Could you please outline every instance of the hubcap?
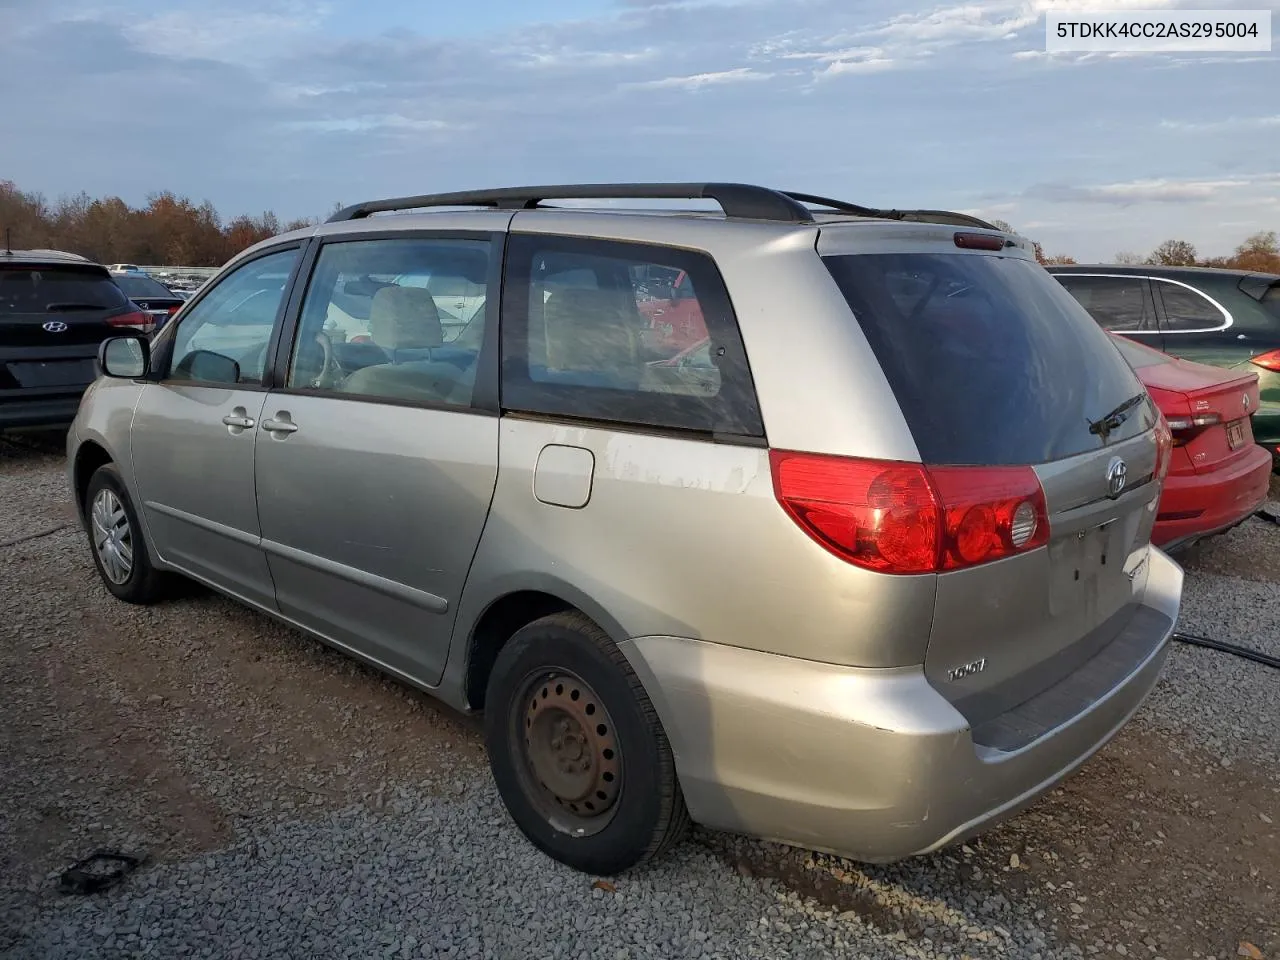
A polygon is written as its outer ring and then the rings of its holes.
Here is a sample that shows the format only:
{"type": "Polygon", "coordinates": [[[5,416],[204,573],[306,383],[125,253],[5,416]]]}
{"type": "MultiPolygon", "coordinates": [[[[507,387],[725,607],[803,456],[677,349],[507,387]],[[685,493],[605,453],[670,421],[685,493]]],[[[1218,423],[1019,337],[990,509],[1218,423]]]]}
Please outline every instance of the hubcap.
{"type": "Polygon", "coordinates": [[[622,785],[622,763],[612,719],[591,687],[572,674],[560,671],[532,679],[523,698],[523,742],[528,765],[541,790],[553,820],[570,819],[569,831],[578,834],[592,832],[590,825],[600,830],[610,819],[622,785]]]}
{"type": "Polygon", "coordinates": [[[132,570],[133,548],[130,525],[121,501],[112,490],[103,488],[96,496],[91,507],[91,524],[95,548],[105,574],[111,582],[120,585],[127,581],[132,570]]]}

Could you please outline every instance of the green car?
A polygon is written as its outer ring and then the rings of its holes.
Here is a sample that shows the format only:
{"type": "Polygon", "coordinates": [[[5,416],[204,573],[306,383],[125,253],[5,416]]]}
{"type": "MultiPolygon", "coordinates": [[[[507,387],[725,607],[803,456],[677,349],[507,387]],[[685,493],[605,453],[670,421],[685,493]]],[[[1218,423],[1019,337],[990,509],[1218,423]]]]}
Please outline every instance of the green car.
{"type": "Polygon", "coordinates": [[[1255,441],[1268,449],[1280,471],[1280,276],[1217,268],[1101,265],[1057,265],[1047,268],[1104,328],[1172,355],[1196,362],[1228,368],[1246,368],[1259,375],[1260,403],[1252,421],[1255,441]]]}

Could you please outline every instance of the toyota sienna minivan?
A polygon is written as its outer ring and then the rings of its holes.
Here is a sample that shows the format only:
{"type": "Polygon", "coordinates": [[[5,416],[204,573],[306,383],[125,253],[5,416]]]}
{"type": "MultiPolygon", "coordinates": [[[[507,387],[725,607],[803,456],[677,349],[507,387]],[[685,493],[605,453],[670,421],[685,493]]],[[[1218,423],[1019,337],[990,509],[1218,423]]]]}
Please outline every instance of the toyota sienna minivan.
{"type": "Polygon", "coordinates": [[[104,586],[123,602],[154,603],[178,574],[202,582],[484,719],[493,775],[511,816],[532,842],[555,859],[595,874],[614,874],[669,849],[690,821],[880,863],[932,851],[980,831],[1051,789],[1117,733],[1156,684],[1180,605],[1182,570],[1149,542],[1170,451],[1169,430],[1111,339],[1035,260],[1027,241],[947,211],[889,211],[738,184],[595,185],[481,191],[366,202],[237,256],[155,337],[109,339],[68,438],[69,476],[104,586]],[[655,362],[639,277],[681,273],[706,328],[707,345],[674,363],[655,362]],[[562,199],[715,200],[721,209],[570,209],[545,202],[562,199]],[[466,324],[445,324],[433,284],[484,292],[466,324]],[[349,340],[341,317],[364,317],[349,340]]]}

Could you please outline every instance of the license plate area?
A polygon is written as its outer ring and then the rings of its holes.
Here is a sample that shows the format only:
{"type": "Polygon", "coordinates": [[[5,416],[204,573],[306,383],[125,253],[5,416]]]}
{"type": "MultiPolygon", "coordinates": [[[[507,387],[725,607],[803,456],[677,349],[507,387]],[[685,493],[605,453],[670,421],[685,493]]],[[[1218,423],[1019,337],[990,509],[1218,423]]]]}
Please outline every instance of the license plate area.
{"type": "Polygon", "coordinates": [[[89,359],[22,362],[12,362],[8,364],[10,373],[22,388],[74,386],[87,385],[95,378],[94,360],[89,359]]]}
{"type": "Polygon", "coordinates": [[[1226,426],[1229,448],[1234,451],[1244,445],[1245,441],[1244,420],[1230,421],[1226,426]]]}
{"type": "Polygon", "coordinates": [[[1051,547],[1051,588],[1050,605],[1053,615],[1090,612],[1101,615],[1128,602],[1132,594],[1131,582],[1125,570],[1136,518],[1127,516],[1113,519],[1065,536],[1051,547]]]}

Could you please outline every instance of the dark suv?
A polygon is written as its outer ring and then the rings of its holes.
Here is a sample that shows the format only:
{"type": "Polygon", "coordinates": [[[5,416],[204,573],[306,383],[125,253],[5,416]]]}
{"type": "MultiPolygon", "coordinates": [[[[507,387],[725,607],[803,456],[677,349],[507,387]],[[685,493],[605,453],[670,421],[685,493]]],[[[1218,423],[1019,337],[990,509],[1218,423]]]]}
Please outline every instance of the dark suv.
{"type": "Polygon", "coordinates": [[[64,426],[73,421],[83,392],[96,375],[95,359],[99,344],[111,335],[152,332],[155,321],[129,300],[104,267],[74,254],[48,250],[0,251],[0,430],[64,426]]]}
{"type": "Polygon", "coordinates": [[[1104,328],[1180,358],[1226,368],[1242,368],[1259,375],[1260,402],[1252,421],[1255,439],[1269,451],[1280,468],[1280,276],[1219,268],[1097,265],[1072,265],[1047,268],[1104,328]]]}

